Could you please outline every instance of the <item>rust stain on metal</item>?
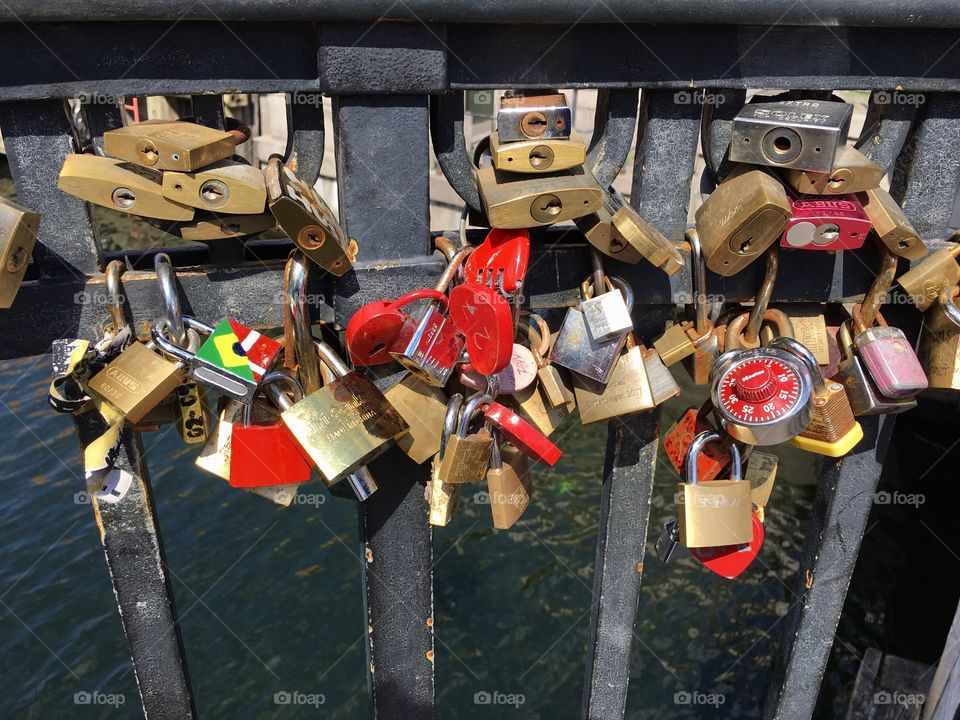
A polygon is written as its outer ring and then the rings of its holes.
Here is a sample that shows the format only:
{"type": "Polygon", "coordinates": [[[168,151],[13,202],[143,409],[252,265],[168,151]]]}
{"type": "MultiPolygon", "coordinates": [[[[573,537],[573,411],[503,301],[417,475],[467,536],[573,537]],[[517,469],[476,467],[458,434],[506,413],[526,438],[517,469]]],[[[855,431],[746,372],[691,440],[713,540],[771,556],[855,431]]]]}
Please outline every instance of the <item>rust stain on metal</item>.
{"type": "Polygon", "coordinates": [[[428,617],[425,622],[427,627],[433,627],[434,623],[434,621],[432,617],[428,617]]]}
{"type": "Polygon", "coordinates": [[[431,650],[426,653],[426,659],[432,663],[434,662],[434,652],[435,651],[431,650]]]}
{"type": "Polygon", "coordinates": [[[814,576],[811,570],[806,570],[805,579],[805,587],[808,591],[812,587],[814,576]]]}
{"type": "Polygon", "coordinates": [[[642,575],[643,569],[643,564],[644,563],[640,562],[636,564],[635,569],[637,573],[642,575]]]}
{"type": "Polygon", "coordinates": [[[373,562],[373,553],[371,548],[367,547],[365,550],[365,556],[366,560],[369,564],[373,562]]]}

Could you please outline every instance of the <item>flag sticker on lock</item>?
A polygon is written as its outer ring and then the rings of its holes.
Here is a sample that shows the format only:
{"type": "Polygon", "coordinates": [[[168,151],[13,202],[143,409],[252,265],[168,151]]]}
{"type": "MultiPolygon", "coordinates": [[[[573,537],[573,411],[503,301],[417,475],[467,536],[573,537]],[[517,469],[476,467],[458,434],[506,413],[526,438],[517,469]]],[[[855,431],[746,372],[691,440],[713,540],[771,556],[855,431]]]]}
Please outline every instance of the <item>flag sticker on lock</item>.
{"type": "Polygon", "coordinates": [[[255,331],[230,318],[226,318],[217,325],[212,333],[200,347],[197,352],[198,358],[248,381],[258,382],[271,366],[281,347],[278,342],[255,331]]]}

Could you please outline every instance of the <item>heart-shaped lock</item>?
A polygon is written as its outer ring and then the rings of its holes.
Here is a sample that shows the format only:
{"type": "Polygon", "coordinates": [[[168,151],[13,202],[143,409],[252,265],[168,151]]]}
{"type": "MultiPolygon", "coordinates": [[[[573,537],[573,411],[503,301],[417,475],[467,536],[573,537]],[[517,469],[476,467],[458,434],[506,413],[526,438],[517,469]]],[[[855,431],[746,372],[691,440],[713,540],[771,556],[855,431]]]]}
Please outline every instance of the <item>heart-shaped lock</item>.
{"type": "Polygon", "coordinates": [[[753,533],[751,541],[745,544],[715,547],[689,548],[692,555],[710,570],[724,578],[733,579],[742,574],[758,555],[764,540],[764,527],[759,518],[758,513],[754,510],[751,517],[753,533]]]}
{"type": "Polygon", "coordinates": [[[392,361],[389,351],[391,345],[408,316],[403,310],[405,306],[413,302],[426,299],[439,302],[442,307],[446,307],[447,299],[443,293],[433,289],[419,289],[410,292],[395,300],[382,300],[366,304],[356,311],[348,323],[346,330],[346,342],[349,354],[354,366],[366,366],[384,364],[392,361]]]}
{"type": "Polygon", "coordinates": [[[537,461],[551,466],[555,464],[562,454],[561,450],[544,435],[508,408],[498,402],[492,402],[484,408],[484,415],[487,421],[501,432],[502,436],[529,457],[537,461]]]}
{"type": "Polygon", "coordinates": [[[477,371],[486,376],[497,374],[509,364],[513,351],[513,323],[511,307],[498,291],[484,285],[469,281],[454,288],[450,293],[449,306],[450,318],[456,328],[464,337],[471,364],[477,371]]]}
{"type": "Polygon", "coordinates": [[[480,246],[476,248],[464,266],[465,277],[469,280],[500,290],[508,295],[517,292],[522,285],[529,263],[530,245],[529,232],[525,229],[509,229],[493,228],[480,246]]]}
{"type": "MultiPolygon", "coordinates": [[[[503,394],[512,394],[528,388],[537,378],[537,365],[533,354],[529,348],[518,343],[514,343],[511,358],[509,364],[497,374],[499,392],[503,394]]],[[[464,386],[479,390],[485,390],[488,386],[488,379],[469,363],[462,367],[460,379],[464,386]]]]}

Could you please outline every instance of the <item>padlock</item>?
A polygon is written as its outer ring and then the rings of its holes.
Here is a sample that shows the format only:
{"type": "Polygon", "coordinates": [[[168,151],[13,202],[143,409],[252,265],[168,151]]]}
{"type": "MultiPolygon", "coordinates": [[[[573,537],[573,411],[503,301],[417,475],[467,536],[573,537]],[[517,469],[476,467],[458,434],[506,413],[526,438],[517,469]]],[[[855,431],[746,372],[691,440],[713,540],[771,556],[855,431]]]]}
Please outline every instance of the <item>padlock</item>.
{"type": "Polygon", "coordinates": [[[643,260],[643,256],[638,249],[629,243],[613,229],[612,219],[619,209],[617,203],[620,198],[619,194],[613,187],[609,187],[604,192],[602,205],[595,212],[576,218],[574,222],[587,239],[590,245],[604,254],[625,263],[635,264],[643,260]]]}
{"type": "MultiPolygon", "coordinates": [[[[245,406],[243,422],[232,426],[230,460],[229,485],[242,488],[281,485],[304,482],[310,479],[311,466],[301,454],[278,417],[268,424],[253,424],[252,402],[245,406]]],[[[302,400],[303,392],[296,380],[281,372],[267,374],[260,388],[268,388],[271,383],[282,382],[293,390],[294,403],[302,400]]],[[[282,411],[292,405],[281,391],[275,397],[280,400],[278,406],[282,411]]]]}
{"type": "Polygon", "coordinates": [[[782,349],[795,354],[806,366],[813,380],[813,410],[810,422],[804,430],[788,442],[801,449],[830,457],[843,457],[863,438],[863,430],[855,418],[848,398],[842,384],[824,380],[816,360],[806,347],[792,338],[780,337],[773,340],[770,347],[782,349]]]}
{"type": "Polygon", "coordinates": [[[529,265],[530,245],[529,232],[524,229],[505,230],[500,228],[491,228],[483,242],[470,253],[463,266],[463,274],[466,281],[478,283],[499,291],[506,297],[510,298],[521,289],[529,265]]]}
{"type": "Polygon", "coordinates": [[[697,482],[698,455],[705,444],[722,442],[723,436],[717,431],[707,431],[696,436],[687,451],[685,481],[677,484],[677,509],[681,545],[688,548],[714,547],[749,542],[753,534],[751,515],[750,483],[742,479],[740,453],[735,443],[730,446],[731,460],[731,474],[729,479],[697,482]]]}
{"type": "Polygon", "coordinates": [[[775,484],[779,460],[776,454],[753,451],[748,458],[744,472],[745,478],[750,484],[752,504],[759,509],[763,509],[768,503],[775,484]]]}
{"type": "Polygon", "coordinates": [[[938,305],[928,311],[925,316],[921,337],[919,355],[929,379],[929,387],[933,389],[946,390],[960,390],[960,308],[955,300],[960,294],[960,286],[953,285],[944,288],[941,292],[938,305]]]}
{"type": "Polygon", "coordinates": [[[376,387],[357,371],[351,371],[328,344],[315,340],[314,346],[320,358],[338,377],[293,405],[281,413],[281,418],[299,448],[319,471],[327,486],[331,486],[352,474],[387,450],[391,442],[409,432],[409,426],[376,387]]]}
{"type": "MultiPolygon", "coordinates": [[[[594,341],[588,331],[585,317],[581,308],[568,308],[563,324],[551,352],[551,362],[604,385],[614,370],[626,340],[626,334],[601,342],[594,341]]],[[[624,292],[626,307],[633,308],[633,292],[623,279],[611,278],[611,282],[624,292]]],[[[581,285],[581,299],[586,301],[585,286],[581,285]]]]}
{"type": "Polygon", "coordinates": [[[531,349],[537,366],[537,378],[546,406],[551,409],[566,408],[568,412],[572,412],[575,407],[575,401],[571,383],[549,360],[551,336],[548,324],[544,318],[534,313],[528,313],[527,331],[531,349]]]}
{"type": "Polygon", "coordinates": [[[563,93],[544,94],[527,96],[515,92],[503,97],[497,115],[497,132],[502,142],[516,142],[528,140],[553,139],[567,139],[571,137],[572,129],[572,112],[563,93]]]}
{"type": "Polygon", "coordinates": [[[271,156],[263,172],[270,211],[281,228],[309,259],[335,276],[342,276],[350,270],[357,254],[357,245],[354,240],[348,239],[332,210],[312,187],[298,178],[282,161],[278,156],[271,156]]]}
{"type": "Polygon", "coordinates": [[[936,304],[943,289],[960,282],[960,264],[956,259],[960,252],[960,242],[953,243],[934,252],[899,278],[898,282],[908,294],[911,300],[919,310],[925,311],[936,304]]]}
{"type": "Polygon", "coordinates": [[[838,367],[838,379],[843,385],[847,393],[854,415],[859,416],[899,413],[917,407],[917,402],[915,398],[890,399],[880,394],[861,360],[856,354],[851,327],[852,319],[839,326],[837,337],[842,357],[838,367]]]}
{"type": "MultiPolygon", "coordinates": [[[[531,387],[537,379],[537,364],[532,351],[522,344],[514,343],[512,353],[509,364],[495,374],[499,392],[506,395],[512,395],[531,387]]],[[[462,366],[460,377],[460,382],[465,387],[478,390],[486,390],[490,377],[483,374],[470,364],[462,366]]]]}
{"type": "Polygon", "coordinates": [[[788,197],[791,207],[791,215],[780,241],[780,246],[786,248],[831,251],[859,249],[864,243],[872,225],[856,195],[852,194],[832,197],[810,196],[799,196],[791,193],[788,197]]]}
{"type": "Polygon", "coordinates": [[[603,192],[592,174],[581,165],[570,169],[533,176],[519,175],[499,170],[490,165],[484,165],[477,170],[477,179],[480,195],[487,218],[492,227],[509,229],[538,227],[576,218],[595,211],[603,204],[603,192]]]}
{"type": "Polygon", "coordinates": [[[174,390],[174,396],[176,400],[178,427],[183,442],[187,444],[197,444],[206,442],[209,433],[210,421],[210,416],[204,388],[188,377],[174,390]]]}
{"type": "Polygon", "coordinates": [[[638,343],[642,356],[654,404],[659,405],[681,394],[681,389],[671,372],[666,366],[656,349],[647,348],[643,343],[638,343]]]}
{"type": "Polygon", "coordinates": [[[236,133],[219,130],[194,123],[182,121],[155,120],[143,122],[103,132],[103,148],[106,155],[157,170],[191,172],[232,156],[238,143],[238,137],[236,133]]]}
{"type": "Polygon", "coordinates": [[[194,218],[195,208],[169,199],[161,193],[162,173],[109,157],[86,154],[68,154],[59,175],[58,189],[88,202],[112,209],[145,217],[164,220],[189,221],[194,218]]]}
{"type": "Polygon", "coordinates": [[[5,309],[10,308],[17,294],[31,258],[39,228],[40,218],[38,214],[22,207],[4,198],[0,198],[0,308],[5,309]]]}
{"type": "Polygon", "coordinates": [[[792,353],[773,347],[747,350],[729,350],[719,357],[711,375],[711,398],[721,429],[741,442],[752,445],[772,445],[787,441],[801,433],[809,424],[813,411],[813,380],[805,364],[792,353]]]}
{"type": "Polygon", "coordinates": [[[694,230],[687,230],[685,237],[691,247],[692,277],[692,287],[694,294],[694,302],[695,322],[685,327],[694,349],[693,353],[684,358],[684,365],[694,383],[698,385],[705,385],[709,383],[710,372],[719,352],[717,330],[708,318],[707,309],[706,270],[698,232],[694,230]]]}
{"type": "MultiPolygon", "coordinates": [[[[709,398],[700,408],[692,407],[687,408],[674,425],[669,428],[664,435],[663,444],[666,456],[676,471],[682,475],[685,471],[685,465],[687,452],[695,437],[704,432],[715,430],[708,417],[714,408],[709,398]]],[[[698,482],[712,481],[729,466],[731,460],[729,448],[730,441],[726,440],[722,443],[705,445],[698,460],[696,477],[698,482]]]]}
{"type": "Polygon", "coordinates": [[[365,304],[354,313],[347,325],[345,334],[347,349],[354,366],[369,366],[387,363],[392,361],[389,351],[402,327],[410,315],[403,310],[407,305],[425,299],[438,303],[438,308],[442,311],[446,309],[448,302],[445,293],[432,289],[418,289],[405,294],[395,300],[381,300],[365,304]]]}
{"type": "Polygon", "coordinates": [[[617,287],[605,276],[599,252],[592,248],[591,254],[594,267],[593,278],[585,281],[581,293],[581,309],[588,332],[592,340],[597,343],[615,339],[632,331],[634,327],[630,309],[627,305],[624,291],[617,287]]]}
{"type": "Polygon", "coordinates": [[[492,427],[498,430],[505,439],[533,460],[551,466],[555,464],[562,455],[562,451],[545,436],[507,407],[495,401],[483,402],[483,413],[486,420],[492,427]]]}
{"type": "Polygon", "coordinates": [[[276,218],[269,212],[253,215],[220,215],[210,212],[198,212],[192,221],[178,224],[173,230],[184,240],[197,241],[226,239],[243,237],[256,234],[273,229],[276,225],[276,218]]]}
{"type": "Polygon", "coordinates": [[[464,340],[464,346],[469,356],[472,367],[485,376],[492,376],[504,369],[510,362],[513,352],[514,325],[512,308],[500,292],[487,286],[469,280],[451,289],[449,296],[449,312],[451,321],[464,340]]]}
{"type": "Polygon", "coordinates": [[[667,563],[674,557],[676,549],[680,546],[679,525],[679,521],[675,519],[663,522],[658,538],[655,543],[655,548],[659,558],[662,562],[667,563]]]}
{"type": "Polygon", "coordinates": [[[843,144],[838,152],[832,169],[828,172],[815,172],[797,169],[788,169],[783,174],[784,182],[798,193],[813,195],[839,195],[863,192],[874,189],[880,186],[884,173],[884,169],[851,145],[843,144]]]}
{"type": "Polygon", "coordinates": [[[781,237],[791,215],[791,207],[785,189],[779,181],[764,169],[743,165],[733,170],[696,211],[695,218],[706,266],[715,273],[727,277],[734,275],[756,259],[781,237]]]}
{"type": "Polygon", "coordinates": [[[492,396],[485,394],[479,394],[472,397],[461,410],[456,433],[450,436],[445,447],[440,456],[439,480],[446,483],[461,484],[483,481],[488,468],[491,449],[493,442],[492,436],[486,427],[481,427],[479,431],[469,435],[470,422],[481,412],[483,404],[492,401],[492,396]]]}
{"type": "Polygon", "coordinates": [[[647,410],[656,406],[641,350],[637,343],[634,335],[631,331],[627,336],[625,347],[614,369],[605,385],[589,379],[574,377],[574,389],[581,422],[587,424],[633,414],[647,410]]]}
{"type": "Polygon", "coordinates": [[[858,194],[864,212],[873,226],[873,231],[885,247],[898,256],[913,260],[920,260],[927,252],[926,246],[898,204],[886,190],[878,187],[858,194]]]}
{"type": "MultiPolygon", "coordinates": [[[[724,347],[725,351],[744,349],[753,349],[761,346],[761,337],[762,333],[757,335],[753,342],[749,341],[748,335],[750,322],[754,316],[754,312],[739,314],[728,323],[725,332],[724,347]]],[[[764,324],[762,327],[770,328],[769,335],[770,339],[764,346],[768,345],[777,337],[794,338],[795,333],[792,321],[783,311],[775,309],[767,309],[760,318],[764,324]]]]}
{"type": "Polygon", "coordinates": [[[183,316],[183,322],[187,327],[207,336],[195,354],[170,341],[164,334],[162,326],[155,324],[153,328],[153,340],[162,351],[186,363],[190,377],[203,384],[214,388],[220,392],[243,402],[251,402],[260,381],[275,362],[281,347],[278,342],[230,318],[224,318],[215,328],[189,316],[183,316]]]}
{"type": "MultiPolygon", "coordinates": [[[[408,316],[397,333],[389,349],[390,356],[427,384],[439,387],[445,386],[458,362],[464,347],[464,340],[440,305],[433,302],[408,316]]],[[[457,251],[438,280],[434,289],[441,294],[445,293],[457,274],[462,264],[473,250],[469,245],[457,251]]]]}
{"type": "MultiPolygon", "coordinates": [[[[839,361],[839,350],[834,336],[829,333],[826,324],[826,320],[822,310],[805,308],[792,305],[784,311],[792,329],[792,334],[787,336],[795,338],[811,351],[820,366],[825,367],[824,374],[827,378],[835,373],[835,366],[839,361]]],[[[776,335],[774,329],[768,324],[761,325],[760,340],[762,345],[767,346],[776,335]]]]}
{"type": "Polygon", "coordinates": [[[179,364],[168,360],[139,342],[133,342],[102,370],[90,379],[88,386],[90,392],[109,403],[123,414],[129,422],[136,423],[143,419],[149,411],[155,407],[180,385],[184,378],[184,373],[179,364]]]}
{"type": "Polygon", "coordinates": [[[861,305],[855,305],[852,310],[855,334],[854,343],[857,354],[881,395],[893,399],[913,397],[928,387],[928,381],[918,357],[903,331],[898,328],[888,326],[880,313],[874,313],[879,326],[867,326],[864,318],[865,314],[861,305]]]}
{"type": "Polygon", "coordinates": [[[500,441],[499,433],[494,432],[490,455],[490,465],[486,475],[488,496],[494,528],[502,530],[510,529],[522,516],[526,510],[532,497],[532,486],[529,462],[526,456],[515,448],[500,441]]]}
{"type": "Polygon", "coordinates": [[[420,464],[433,457],[439,450],[441,433],[448,401],[442,389],[428,385],[415,376],[408,373],[397,383],[384,392],[384,396],[409,426],[409,432],[397,439],[397,446],[411,458],[415,463],[420,464]]]}
{"type": "Polygon", "coordinates": [[[431,475],[425,487],[424,497],[429,506],[429,523],[434,526],[446,526],[452,521],[460,496],[460,485],[442,481],[440,474],[441,463],[450,438],[456,433],[459,417],[463,404],[463,396],[458,393],[451,395],[445,410],[443,425],[439,439],[439,448],[431,464],[431,475]]]}
{"type": "Polygon", "coordinates": [[[729,158],[732,162],[748,163],[829,173],[835,166],[839,148],[845,144],[851,122],[853,106],[842,102],[811,100],[786,100],[771,102],[754,102],[743,107],[732,122],[729,158]]]}
{"type": "Polygon", "coordinates": [[[495,168],[516,173],[537,174],[567,169],[583,164],[586,160],[586,145],[578,135],[572,130],[568,139],[547,138],[527,139],[512,142],[502,141],[496,129],[489,136],[491,158],[495,168]]]}
{"type": "Polygon", "coordinates": [[[232,160],[223,160],[195,172],[165,172],[162,177],[161,194],[174,201],[197,208],[222,213],[258,215],[266,211],[266,190],[262,171],[248,164],[232,160]]]}
{"type": "Polygon", "coordinates": [[[734,579],[744,572],[752,563],[756,559],[763,544],[765,532],[761,516],[761,512],[756,509],[751,513],[751,521],[752,535],[749,542],[718,547],[690,548],[690,553],[707,568],[716,574],[727,579],[734,579]]]}
{"type": "Polygon", "coordinates": [[[660,357],[665,366],[669,367],[692,355],[696,349],[695,342],[697,335],[692,323],[686,322],[682,323],[674,323],[667,327],[663,334],[653,342],[654,348],[660,357]]]}

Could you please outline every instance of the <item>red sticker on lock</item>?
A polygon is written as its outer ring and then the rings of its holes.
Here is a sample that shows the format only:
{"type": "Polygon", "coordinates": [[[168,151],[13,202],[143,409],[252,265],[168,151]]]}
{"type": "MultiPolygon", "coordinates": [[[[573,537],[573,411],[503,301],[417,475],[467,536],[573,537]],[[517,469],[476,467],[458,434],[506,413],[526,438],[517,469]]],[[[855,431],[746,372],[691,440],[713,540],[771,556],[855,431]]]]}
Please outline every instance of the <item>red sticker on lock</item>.
{"type": "Polygon", "coordinates": [[[490,231],[482,244],[475,249],[464,265],[465,276],[468,280],[494,288],[499,288],[503,293],[512,294],[518,291],[522,285],[529,263],[530,245],[529,232],[525,229],[505,229],[495,228],[490,231]]]}
{"type": "Polygon", "coordinates": [[[513,350],[513,319],[511,307],[499,292],[487,286],[470,281],[456,287],[450,292],[449,309],[451,322],[464,337],[471,365],[483,375],[492,375],[502,370],[509,364],[513,350]]]}
{"type": "MultiPolygon", "coordinates": [[[[678,473],[682,476],[685,470],[684,466],[687,451],[695,436],[703,432],[716,429],[705,419],[705,413],[699,413],[697,408],[690,407],[686,410],[677,422],[667,432],[664,437],[664,446],[667,457],[678,473]]],[[[697,482],[704,482],[716,479],[719,475],[731,462],[730,452],[723,443],[708,443],[702,450],[697,463],[697,482]]]]}
{"type": "Polygon", "coordinates": [[[716,547],[702,548],[689,548],[692,555],[711,571],[727,579],[734,579],[744,572],[758,555],[764,540],[764,527],[757,514],[754,510],[751,517],[752,522],[753,536],[749,543],[716,547]]]}
{"type": "Polygon", "coordinates": [[[346,344],[353,366],[368,366],[389,363],[392,359],[388,352],[393,342],[408,316],[403,310],[406,305],[419,300],[427,299],[437,301],[442,307],[446,307],[447,299],[443,293],[433,289],[419,289],[408,293],[395,300],[381,300],[364,305],[351,317],[346,329],[346,344]]]}
{"type": "Polygon", "coordinates": [[[305,482],[310,479],[311,468],[289,436],[282,422],[278,419],[271,424],[251,425],[233,424],[230,440],[230,464],[229,483],[232,487],[249,488],[305,482]]]}
{"type": "Polygon", "coordinates": [[[872,225],[856,195],[850,194],[824,198],[817,196],[797,196],[789,195],[792,215],[781,238],[780,246],[787,248],[836,251],[858,249],[863,245],[872,225]]]}
{"type": "Polygon", "coordinates": [[[492,402],[484,408],[484,416],[508,441],[529,457],[537,461],[551,466],[555,464],[563,452],[541,433],[511,410],[496,402],[492,402]]]}

